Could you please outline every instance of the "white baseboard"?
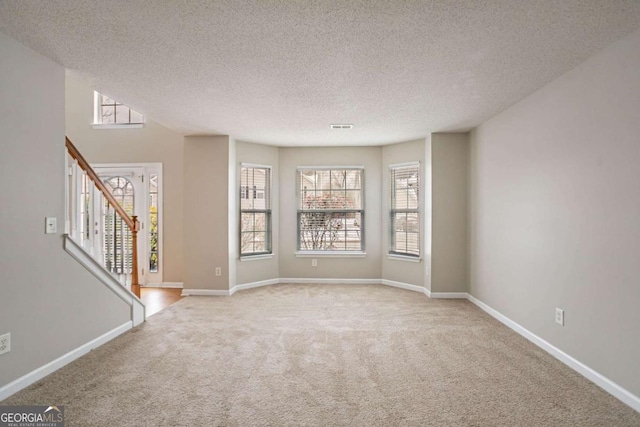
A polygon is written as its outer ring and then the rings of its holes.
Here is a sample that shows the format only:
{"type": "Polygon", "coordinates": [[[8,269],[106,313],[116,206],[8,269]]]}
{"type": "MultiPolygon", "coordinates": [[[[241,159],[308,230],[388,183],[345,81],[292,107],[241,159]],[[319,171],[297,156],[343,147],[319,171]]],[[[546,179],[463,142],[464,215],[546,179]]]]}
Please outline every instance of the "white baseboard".
{"type": "Polygon", "coordinates": [[[278,283],[287,284],[381,284],[380,279],[351,279],[317,278],[280,278],[278,283]]]}
{"type": "Polygon", "coordinates": [[[161,283],[148,283],[144,285],[141,286],[144,287],[150,287],[163,288],[167,288],[182,289],[185,285],[181,282],[163,282],[161,283]]]}
{"type": "Polygon", "coordinates": [[[270,279],[266,280],[237,285],[231,288],[228,295],[232,295],[236,292],[242,290],[272,285],[281,283],[279,279],[270,279]]]}
{"type": "Polygon", "coordinates": [[[129,321],[124,324],[98,337],[83,345],[48,363],[28,373],[6,385],[0,388],[0,402],[17,392],[31,385],[50,374],[109,341],[129,330],[133,327],[133,322],[129,321]]]}
{"type": "Polygon", "coordinates": [[[226,290],[221,290],[199,289],[187,289],[182,290],[181,296],[230,296],[230,291],[226,290]]]}
{"type": "Polygon", "coordinates": [[[468,293],[466,298],[471,302],[490,315],[539,347],[594,383],[615,397],[635,410],[640,412],[640,398],[594,370],[551,344],[489,306],[468,293]]]}
{"type": "Polygon", "coordinates": [[[429,292],[429,297],[433,299],[468,299],[469,295],[465,292],[429,292]]]}
{"type": "Polygon", "coordinates": [[[229,291],[225,290],[193,289],[183,289],[181,296],[230,296],[242,290],[278,284],[368,284],[382,284],[388,286],[409,290],[421,293],[425,293],[426,289],[420,286],[395,281],[375,279],[338,279],[316,278],[276,278],[233,286],[229,291]]]}
{"type": "Polygon", "coordinates": [[[419,286],[405,283],[383,279],[378,283],[380,283],[387,286],[399,288],[416,292],[423,293],[425,292],[426,288],[419,286]]]}

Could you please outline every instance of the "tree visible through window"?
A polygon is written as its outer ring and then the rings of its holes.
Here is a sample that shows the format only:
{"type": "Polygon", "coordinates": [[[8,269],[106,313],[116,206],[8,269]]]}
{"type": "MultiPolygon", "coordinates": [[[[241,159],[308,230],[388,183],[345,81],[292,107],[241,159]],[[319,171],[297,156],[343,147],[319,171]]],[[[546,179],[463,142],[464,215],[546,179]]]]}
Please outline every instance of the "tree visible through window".
{"type": "Polygon", "coordinates": [[[363,173],[362,169],[351,168],[347,169],[299,169],[297,179],[298,183],[298,250],[303,251],[362,251],[364,247],[363,173]]]}
{"type": "Polygon", "coordinates": [[[409,164],[390,168],[391,207],[390,212],[390,253],[395,254],[418,257],[420,256],[420,225],[419,202],[420,173],[418,163],[409,164]]]}
{"type": "Polygon", "coordinates": [[[241,167],[240,192],[241,227],[241,256],[271,254],[271,198],[270,194],[271,180],[271,167],[254,167],[245,165],[241,167]]]}
{"type": "Polygon", "coordinates": [[[95,109],[94,116],[94,124],[113,125],[144,124],[144,116],[140,113],[121,103],[98,92],[94,92],[95,109]]]}
{"type": "Polygon", "coordinates": [[[151,173],[149,176],[149,273],[157,273],[159,270],[159,231],[158,224],[159,190],[158,181],[159,177],[157,173],[151,173]]]}

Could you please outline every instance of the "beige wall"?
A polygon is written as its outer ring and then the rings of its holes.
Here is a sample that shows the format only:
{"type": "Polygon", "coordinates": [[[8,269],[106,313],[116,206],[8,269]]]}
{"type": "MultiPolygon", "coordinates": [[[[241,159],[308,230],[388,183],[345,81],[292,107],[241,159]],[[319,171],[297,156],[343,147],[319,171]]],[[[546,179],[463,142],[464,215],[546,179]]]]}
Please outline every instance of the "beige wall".
{"type": "Polygon", "coordinates": [[[2,154],[0,158],[0,201],[0,302],[0,335],[11,332],[11,352],[0,356],[0,388],[130,320],[130,307],[80,265],[63,250],[65,161],[64,136],[64,68],[0,33],[0,134],[2,138],[2,154]],[[45,216],[57,217],[58,233],[44,235],[45,216]]]}
{"type": "Polygon", "coordinates": [[[471,246],[471,294],[583,363],[640,397],[640,190],[640,72],[640,30],[612,45],[563,76],[474,130],[471,139],[471,246]],[[554,324],[555,307],[565,309],[565,327],[554,324]]]}
{"type": "Polygon", "coordinates": [[[183,202],[182,198],[183,182],[183,136],[149,120],[142,129],[93,129],[93,88],[86,82],[80,78],[67,73],[65,94],[66,132],[68,136],[90,163],[143,163],[158,162],[163,164],[163,282],[183,282],[183,202]]]}
{"type": "Polygon", "coordinates": [[[279,170],[280,220],[279,246],[280,250],[280,278],[325,278],[380,279],[381,275],[380,261],[381,253],[381,147],[350,147],[324,148],[280,148],[279,170]],[[365,258],[332,258],[318,257],[318,267],[312,267],[310,258],[296,257],[297,235],[297,225],[296,171],[298,166],[365,166],[365,185],[364,201],[365,205],[365,250],[367,254],[365,258]]]}
{"type": "Polygon", "coordinates": [[[186,136],[184,140],[184,190],[183,199],[184,237],[185,241],[184,252],[184,288],[197,289],[229,290],[230,280],[234,281],[235,271],[230,272],[229,251],[229,157],[233,147],[228,136],[186,136]],[[215,276],[215,267],[221,267],[222,276],[215,276]]]}
{"type": "Polygon", "coordinates": [[[432,249],[431,272],[431,292],[467,292],[469,279],[468,269],[468,198],[469,152],[469,133],[435,133],[431,135],[432,153],[432,249]]]}
{"type": "MultiPolygon", "coordinates": [[[[244,284],[279,278],[279,185],[279,147],[261,145],[237,141],[236,147],[236,163],[237,169],[235,182],[236,194],[238,193],[240,178],[240,167],[241,163],[247,163],[271,166],[272,180],[271,196],[272,206],[272,247],[273,257],[267,258],[252,259],[248,257],[241,261],[239,257],[239,248],[237,247],[234,255],[237,271],[237,284],[244,284]]],[[[234,232],[239,234],[239,201],[236,205],[236,218],[234,232]]]]}
{"type": "Polygon", "coordinates": [[[390,145],[382,147],[382,188],[381,209],[382,213],[381,244],[381,264],[382,268],[381,275],[382,279],[394,281],[419,286],[425,286],[426,269],[429,264],[429,255],[424,242],[428,242],[427,233],[431,232],[424,220],[425,198],[429,192],[423,175],[428,170],[425,160],[426,141],[422,139],[409,142],[390,145]],[[421,177],[420,190],[421,223],[420,262],[415,262],[388,256],[390,242],[389,227],[390,180],[389,169],[390,165],[416,161],[420,162],[421,177]]]}

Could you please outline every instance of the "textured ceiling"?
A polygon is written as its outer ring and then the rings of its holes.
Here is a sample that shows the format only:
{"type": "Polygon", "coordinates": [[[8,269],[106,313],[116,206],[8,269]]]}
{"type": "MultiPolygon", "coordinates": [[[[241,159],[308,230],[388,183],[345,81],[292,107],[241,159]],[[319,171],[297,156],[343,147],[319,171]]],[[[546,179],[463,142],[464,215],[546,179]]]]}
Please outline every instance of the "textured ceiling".
{"type": "Polygon", "coordinates": [[[168,127],[189,134],[228,134],[240,140],[280,145],[372,145],[411,140],[433,132],[471,129],[570,69],[600,49],[640,27],[640,2],[636,0],[511,0],[390,1],[376,0],[344,1],[261,0],[181,1],[0,0],[0,30],[70,69],[72,73],[88,78],[95,88],[127,104],[168,127]],[[354,130],[329,130],[330,123],[353,123],[354,130]]]}

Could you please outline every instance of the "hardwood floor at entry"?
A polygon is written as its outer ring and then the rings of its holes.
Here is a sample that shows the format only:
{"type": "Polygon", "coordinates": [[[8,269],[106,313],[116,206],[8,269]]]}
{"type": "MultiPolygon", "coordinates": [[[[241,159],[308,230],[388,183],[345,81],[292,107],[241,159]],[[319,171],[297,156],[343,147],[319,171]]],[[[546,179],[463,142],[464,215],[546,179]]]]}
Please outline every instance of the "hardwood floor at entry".
{"type": "Polygon", "coordinates": [[[172,304],[178,301],[183,297],[181,295],[182,289],[176,288],[141,287],[141,301],[145,304],[147,317],[152,315],[162,310],[172,304]]]}

